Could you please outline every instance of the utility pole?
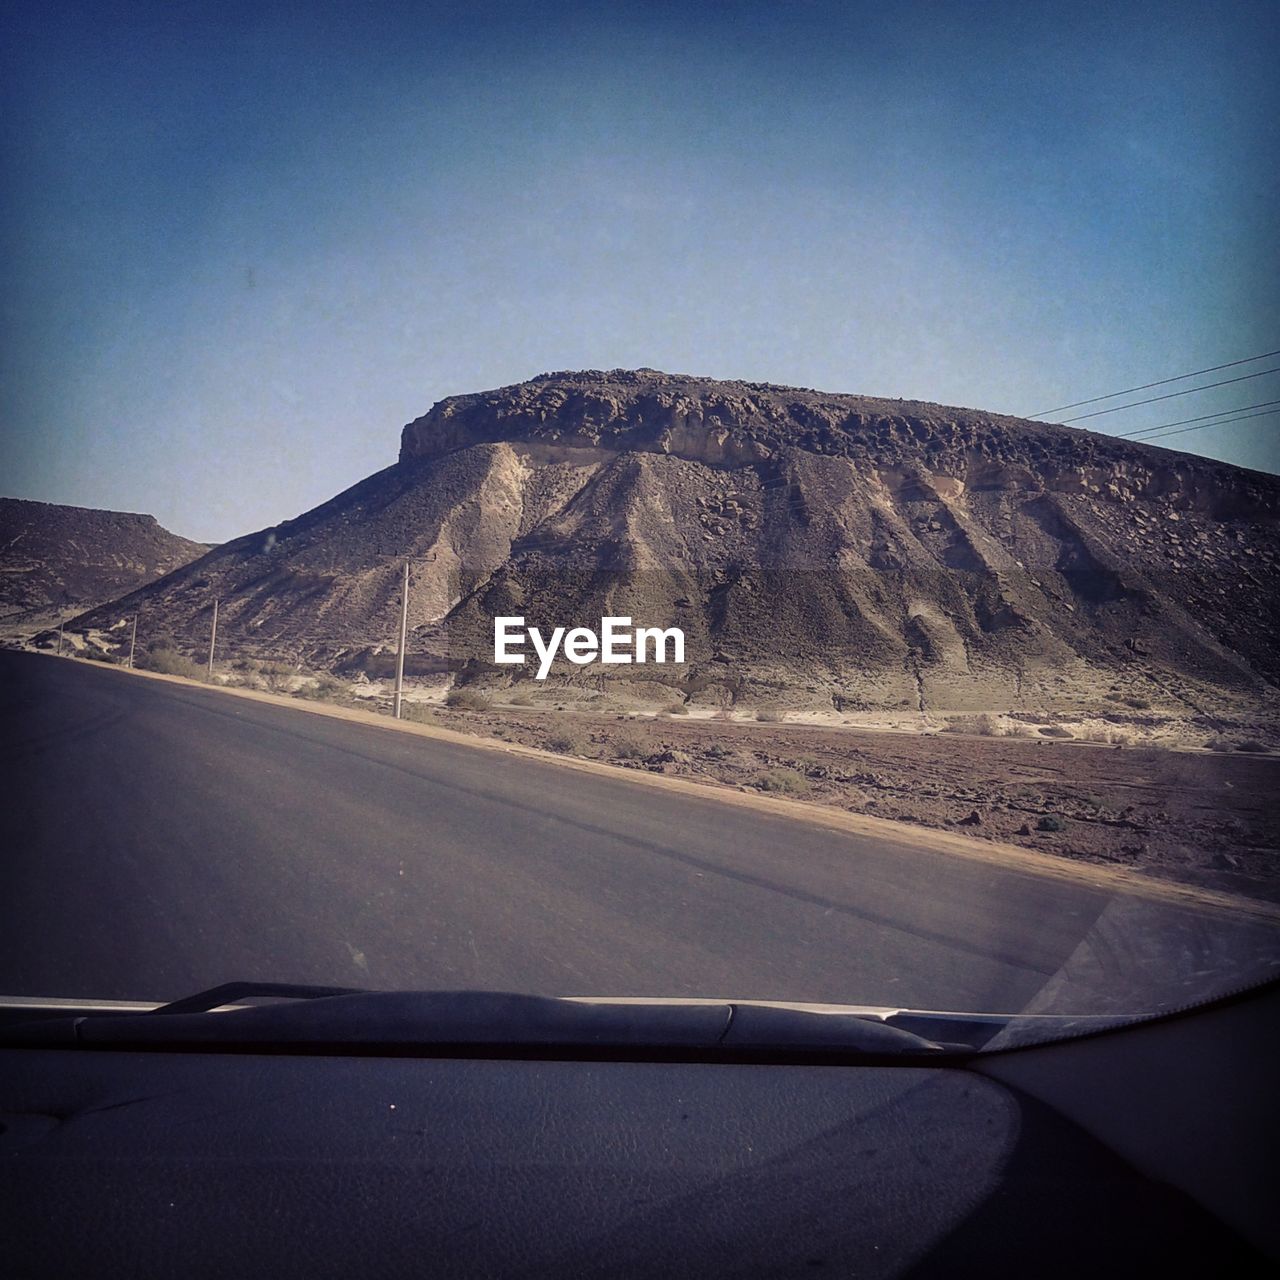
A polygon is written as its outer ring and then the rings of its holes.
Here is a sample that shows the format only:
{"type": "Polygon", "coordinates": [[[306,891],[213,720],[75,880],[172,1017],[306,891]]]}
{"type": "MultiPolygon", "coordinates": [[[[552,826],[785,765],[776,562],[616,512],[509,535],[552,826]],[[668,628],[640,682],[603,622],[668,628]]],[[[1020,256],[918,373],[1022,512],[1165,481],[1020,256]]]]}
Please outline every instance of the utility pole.
{"type": "Polygon", "coordinates": [[[410,573],[410,563],[407,559],[404,563],[400,621],[399,628],[393,715],[397,720],[401,718],[404,668],[407,637],[408,604],[410,573]]]}
{"type": "MultiPolygon", "coordinates": [[[[402,711],[404,665],[407,643],[408,605],[411,567],[414,559],[424,563],[435,561],[436,555],[433,551],[421,556],[404,558],[403,565],[401,604],[397,650],[396,675],[393,709],[394,718],[400,719],[402,711]]],[[[375,553],[379,560],[400,560],[399,555],[388,553],[375,553]]]]}
{"type": "Polygon", "coordinates": [[[215,598],[214,603],[208,662],[208,679],[212,681],[217,628],[219,600],[215,598]]]}
{"type": "Polygon", "coordinates": [[[130,646],[127,664],[127,668],[132,670],[134,665],[134,658],[135,652],[138,617],[137,613],[134,614],[132,622],[130,646]]]}

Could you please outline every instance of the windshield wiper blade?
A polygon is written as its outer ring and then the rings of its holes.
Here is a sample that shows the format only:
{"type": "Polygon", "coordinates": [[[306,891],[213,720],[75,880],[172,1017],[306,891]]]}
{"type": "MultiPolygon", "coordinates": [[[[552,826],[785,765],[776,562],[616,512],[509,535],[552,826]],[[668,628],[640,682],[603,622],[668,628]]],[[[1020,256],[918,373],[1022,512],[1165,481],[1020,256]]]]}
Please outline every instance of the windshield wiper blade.
{"type": "Polygon", "coordinates": [[[790,1055],[898,1059],[934,1055],[963,1046],[943,1044],[862,1014],[828,1013],[728,1001],[701,1004],[593,1002],[498,992],[344,992],[327,995],[324,988],[292,988],[284,984],[230,984],[145,1013],[111,1013],[29,1022],[0,1031],[0,1043],[95,1048],[141,1048],[216,1051],[331,1053],[402,1053],[476,1050],[510,1054],[564,1050],[593,1054],[675,1053],[714,1057],[790,1055]],[[226,1009],[227,1002],[257,996],[284,996],[280,1003],[226,1009]],[[196,1003],[205,1011],[188,1011],[196,1003]]]}
{"type": "Polygon", "coordinates": [[[163,1005],[150,1012],[157,1014],[183,1014],[209,1011],[236,1004],[247,999],[267,998],[286,999],[317,999],[340,995],[365,994],[367,989],[281,983],[242,981],[226,983],[163,1005]]]}

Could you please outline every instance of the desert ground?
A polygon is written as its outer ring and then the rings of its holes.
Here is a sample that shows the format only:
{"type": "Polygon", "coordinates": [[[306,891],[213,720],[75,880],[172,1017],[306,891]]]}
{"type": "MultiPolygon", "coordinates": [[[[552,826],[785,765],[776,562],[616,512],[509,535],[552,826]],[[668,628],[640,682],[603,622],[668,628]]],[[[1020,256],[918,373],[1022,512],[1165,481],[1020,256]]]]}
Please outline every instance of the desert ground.
{"type": "MultiPolygon", "coordinates": [[[[585,705],[544,689],[535,705],[518,705],[473,689],[409,684],[405,691],[404,718],[474,735],[739,790],[760,792],[1011,844],[1071,859],[1272,901],[1280,901],[1280,808],[1273,799],[1280,782],[1280,754],[1249,738],[1219,736],[1188,725],[1168,725],[1120,704],[1111,715],[1064,728],[993,715],[955,716],[942,731],[905,719],[867,725],[792,722],[786,710],[756,711],[782,720],[733,719],[619,708],[603,698],[585,705]]],[[[304,678],[270,670],[224,674],[226,681],[390,713],[390,686],[304,678]]]]}
{"type": "Polygon", "coordinates": [[[1132,748],[1050,739],[998,739],[966,734],[909,734],[798,725],[613,717],[583,713],[531,713],[508,707],[479,711],[444,708],[428,712],[444,725],[544,748],[746,789],[755,788],[877,816],[1019,844],[1069,858],[1139,870],[1148,874],[1280,901],[1280,809],[1272,800],[1280,779],[1280,757],[1245,753],[1132,748]]]}

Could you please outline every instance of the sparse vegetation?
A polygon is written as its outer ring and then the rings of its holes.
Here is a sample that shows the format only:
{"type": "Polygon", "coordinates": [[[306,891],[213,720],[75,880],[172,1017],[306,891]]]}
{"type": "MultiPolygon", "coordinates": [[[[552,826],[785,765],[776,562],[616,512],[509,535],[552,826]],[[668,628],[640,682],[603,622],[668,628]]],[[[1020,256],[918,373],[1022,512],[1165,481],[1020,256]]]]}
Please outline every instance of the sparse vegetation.
{"type": "Polygon", "coordinates": [[[1134,734],[1126,730],[1108,726],[1086,728],[1079,735],[1083,741],[1094,743],[1123,746],[1132,745],[1137,740],[1134,734]]]}
{"type": "Polygon", "coordinates": [[[547,746],[549,750],[562,754],[581,755],[584,749],[581,740],[574,734],[565,731],[561,731],[551,735],[547,740],[547,746]]]}
{"type": "Polygon", "coordinates": [[[669,716],[685,716],[689,715],[689,709],[684,703],[674,702],[664,707],[664,713],[669,716]]]}
{"type": "Polygon", "coordinates": [[[341,681],[326,673],[320,673],[310,681],[303,684],[296,690],[297,696],[307,699],[331,702],[340,700],[346,694],[346,687],[341,681]]]}
{"type": "Polygon", "coordinates": [[[999,737],[1010,736],[1010,731],[1005,728],[999,716],[987,711],[978,715],[961,715],[951,716],[943,727],[943,732],[952,733],[965,733],[988,737],[999,737]]]}
{"type": "Polygon", "coordinates": [[[429,725],[436,725],[440,723],[439,718],[428,704],[414,701],[402,700],[401,707],[401,719],[413,723],[429,725]]]}
{"type": "Polygon", "coordinates": [[[615,739],[611,745],[612,753],[616,759],[631,760],[647,759],[652,749],[649,743],[634,735],[624,735],[615,739]]]}
{"type": "Polygon", "coordinates": [[[89,646],[80,652],[77,656],[93,661],[110,664],[119,664],[122,660],[115,654],[89,646]]]}
{"type": "Polygon", "coordinates": [[[519,691],[512,693],[508,700],[509,704],[513,706],[526,707],[535,705],[533,695],[526,691],[519,691]]]}
{"type": "Polygon", "coordinates": [[[491,706],[491,699],[485,694],[479,690],[467,687],[451,689],[445,697],[445,705],[453,709],[480,711],[488,710],[491,706]]]}
{"type": "Polygon", "coordinates": [[[161,648],[152,650],[135,661],[137,665],[154,672],[202,681],[206,679],[206,669],[202,666],[174,649],[161,648]]]}
{"type": "Polygon", "coordinates": [[[1123,699],[1124,704],[1134,709],[1141,710],[1149,710],[1152,704],[1148,698],[1139,696],[1130,696],[1123,699]]]}
{"type": "Polygon", "coordinates": [[[767,723],[781,723],[784,719],[784,713],[776,703],[769,702],[761,704],[756,708],[755,716],[756,722],[767,723]]]}
{"type": "Polygon", "coordinates": [[[290,691],[297,673],[294,667],[286,663],[272,661],[261,663],[258,672],[269,691],[280,693],[285,693],[290,691]]]}
{"type": "Polygon", "coordinates": [[[761,790],[783,794],[800,794],[808,791],[810,786],[809,780],[793,768],[779,767],[764,771],[757,780],[757,784],[761,790]]]}
{"type": "Polygon", "coordinates": [[[1233,751],[1254,754],[1263,754],[1268,753],[1269,749],[1265,743],[1253,738],[1234,741],[1223,735],[1218,735],[1204,744],[1207,750],[1220,753],[1225,753],[1233,751]]]}
{"type": "Polygon", "coordinates": [[[1036,830],[1042,832],[1060,832],[1065,829],[1065,823],[1059,818],[1052,815],[1047,815],[1040,818],[1035,825],[1036,830]]]}

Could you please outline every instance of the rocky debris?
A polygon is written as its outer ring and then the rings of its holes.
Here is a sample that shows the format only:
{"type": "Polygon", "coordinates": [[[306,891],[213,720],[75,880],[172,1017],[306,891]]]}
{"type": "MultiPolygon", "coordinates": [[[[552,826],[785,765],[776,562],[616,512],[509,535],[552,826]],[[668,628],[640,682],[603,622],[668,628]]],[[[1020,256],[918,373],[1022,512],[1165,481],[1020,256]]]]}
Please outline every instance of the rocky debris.
{"type": "Polygon", "coordinates": [[[153,516],[83,508],[0,497],[0,622],[13,631],[35,631],[55,624],[59,615],[65,616],[118,597],[204,555],[210,548],[173,534],[161,527],[153,516]]]}
{"type": "Polygon", "coordinates": [[[555,666],[552,678],[572,697],[608,689],[635,702],[710,707],[850,708],[932,721],[951,712],[1034,713],[1057,720],[1104,711],[1104,692],[1117,687],[1163,714],[1204,715],[1216,726],[1235,723],[1243,706],[1260,722],[1280,724],[1280,661],[1271,621],[1280,614],[1280,478],[1134,442],[974,410],[638,371],[547,374],[515,386],[445,400],[403,429],[399,462],[303,516],[228,544],[201,561],[78,622],[104,631],[135,606],[195,650],[205,638],[212,596],[221,597],[220,632],[230,651],[297,660],[346,675],[385,676],[392,662],[402,556],[414,558],[408,674],[506,685],[512,669],[492,666],[492,617],[516,612],[537,626],[596,625],[603,615],[629,614],[648,626],[683,628],[688,662],[682,669],[555,666]]]}

